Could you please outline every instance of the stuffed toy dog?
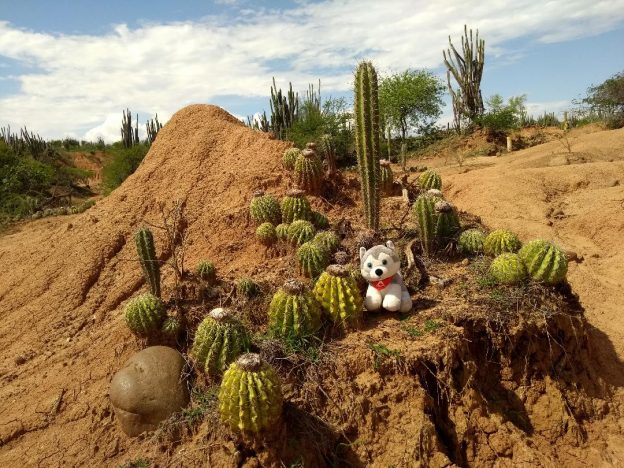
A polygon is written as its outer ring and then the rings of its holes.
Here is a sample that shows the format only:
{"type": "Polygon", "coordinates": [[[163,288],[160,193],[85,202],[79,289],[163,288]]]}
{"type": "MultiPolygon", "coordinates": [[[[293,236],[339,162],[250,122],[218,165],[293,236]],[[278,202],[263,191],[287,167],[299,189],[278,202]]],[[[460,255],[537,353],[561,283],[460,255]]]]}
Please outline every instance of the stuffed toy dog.
{"type": "Polygon", "coordinates": [[[412,306],[412,300],[400,274],[400,258],[396,252],[392,241],[387,241],[385,245],[376,245],[369,249],[362,247],[360,249],[361,273],[369,284],[365,300],[365,306],[368,311],[376,311],[383,307],[389,311],[399,311],[403,313],[408,312],[412,306]]]}

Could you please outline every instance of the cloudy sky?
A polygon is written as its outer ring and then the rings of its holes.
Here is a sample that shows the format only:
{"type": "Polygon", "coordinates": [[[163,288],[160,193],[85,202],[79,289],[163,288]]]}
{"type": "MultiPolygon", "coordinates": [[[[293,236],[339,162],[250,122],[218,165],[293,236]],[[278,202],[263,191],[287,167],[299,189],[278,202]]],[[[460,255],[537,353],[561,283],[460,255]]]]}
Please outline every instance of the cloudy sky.
{"type": "MultiPolygon", "coordinates": [[[[486,63],[482,87],[485,97],[497,92],[507,97],[526,93],[531,113],[560,112],[593,85],[624,69],[624,0],[476,0],[341,0],[312,1],[224,0],[149,0],[73,0],[0,0],[0,125],[27,126],[48,138],[73,137],[92,139],[102,136],[109,141],[118,140],[122,109],[128,108],[139,114],[141,123],[157,112],[161,121],[189,103],[211,103],[219,105],[240,118],[268,108],[268,94],[272,76],[284,87],[290,80],[299,91],[321,78],[323,95],[351,97],[352,70],[359,59],[371,59],[382,74],[411,68],[428,68],[443,78],[442,52],[450,34],[458,46],[465,22],[486,40],[486,63]]],[[[446,118],[452,111],[447,105],[446,118]]]]}

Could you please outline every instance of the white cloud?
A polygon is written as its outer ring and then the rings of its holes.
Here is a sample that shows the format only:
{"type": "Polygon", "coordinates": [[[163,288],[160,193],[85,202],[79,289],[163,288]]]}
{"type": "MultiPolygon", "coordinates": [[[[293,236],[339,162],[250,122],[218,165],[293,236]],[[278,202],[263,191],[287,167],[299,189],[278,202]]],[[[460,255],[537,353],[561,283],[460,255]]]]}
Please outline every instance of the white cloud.
{"type": "Polygon", "coordinates": [[[228,22],[222,17],[207,17],[195,22],[151,23],[133,29],[119,24],[102,36],[47,34],[21,29],[0,21],[0,54],[36,68],[17,75],[21,88],[20,93],[0,97],[0,114],[2,121],[16,127],[25,124],[49,138],[72,132],[87,136],[101,134],[108,139],[117,139],[122,109],[128,107],[134,112],[151,115],[157,111],[162,119],[188,103],[209,102],[217,96],[266,96],[273,74],[282,88],[288,80],[301,85],[321,79],[326,93],[350,89],[354,64],[362,58],[370,58],[383,70],[438,66],[450,32],[457,44],[465,22],[478,30],[486,38],[488,50],[501,55],[505,53],[505,41],[526,37],[546,42],[559,41],[597,34],[613,29],[624,22],[624,0],[598,1],[576,0],[543,2],[520,0],[513,3],[489,0],[476,3],[457,0],[434,2],[403,0],[374,1],[370,0],[336,0],[319,3],[303,3],[290,10],[239,10],[236,22],[228,22]]]}

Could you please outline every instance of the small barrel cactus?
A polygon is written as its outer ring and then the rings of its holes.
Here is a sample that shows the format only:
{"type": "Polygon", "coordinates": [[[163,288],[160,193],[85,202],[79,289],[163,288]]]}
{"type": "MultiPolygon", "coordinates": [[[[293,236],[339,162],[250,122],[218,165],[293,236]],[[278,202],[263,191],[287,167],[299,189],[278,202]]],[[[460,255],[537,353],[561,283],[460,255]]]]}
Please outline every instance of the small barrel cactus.
{"type": "Polygon", "coordinates": [[[440,242],[442,246],[452,239],[459,230],[460,226],[459,218],[457,212],[453,206],[447,201],[438,199],[434,206],[434,208],[437,214],[436,218],[435,233],[436,241],[440,242]]]}
{"type": "Polygon", "coordinates": [[[160,297],[160,265],[155,253],[155,246],[152,232],[146,228],[142,228],[135,235],[135,242],[139,258],[144,274],[145,278],[149,285],[151,291],[155,296],[160,297]]]}
{"type": "Polygon", "coordinates": [[[483,232],[478,229],[469,229],[464,231],[463,231],[459,237],[458,243],[458,247],[461,252],[468,255],[476,255],[482,253],[483,251],[485,236],[483,232]]]}
{"type": "Polygon", "coordinates": [[[312,242],[316,243],[322,246],[330,253],[335,252],[340,246],[340,240],[334,232],[330,231],[324,231],[319,233],[313,238],[312,242]]]}
{"type": "Polygon", "coordinates": [[[394,182],[392,170],[390,166],[390,161],[386,160],[380,160],[380,189],[382,193],[387,195],[392,193],[393,189],[393,182],[394,182]]]}
{"type": "Polygon", "coordinates": [[[237,282],[236,289],[237,296],[246,298],[251,299],[258,295],[260,291],[259,285],[249,278],[242,278],[237,282]]]}
{"type": "Polygon", "coordinates": [[[322,273],[329,263],[329,252],[324,247],[313,242],[306,242],[297,249],[297,258],[300,271],[304,276],[312,278],[322,273]]]}
{"type": "Polygon", "coordinates": [[[229,309],[217,308],[212,310],[209,314],[198,326],[189,355],[197,367],[204,372],[212,379],[226,370],[230,363],[242,354],[248,351],[251,343],[249,334],[243,325],[235,318],[229,309]]]}
{"type": "Polygon", "coordinates": [[[287,239],[288,227],[291,225],[284,223],[278,224],[275,228],[276,235],[278,240],[282,241],[286,241],[287,239]]]}
{"type": "Polygon", "coordinates": [[[212,262],[203,260],[197,266],[196,271],[198,276],[203,280],[209,282],[213,282],[216,278],[216,270],[214,265],[212,262]]]}
{"type": "Polygon", "coordinates": [[[289,170],[294,170],[295,166],[295,163],[297,159],[302,153],[300,149],[296,148],[290,148],[284,151],[282,160],[284,167],[289,170]]]}
{"type": "Polygon", "coordinates": [[[133,334],[139,337],[144,338],[156,335],[160,330],[162,324],[166,317],[165,306],[161,299],[151,293],[146,293],[130,300],[125,307],[124,311],[126,323],[133,334]]]}
{"type": "Polygon", "coordinates": [[[284,223],[292,223],[293,221],[302,219],[310,221],[312,217],[312,210],[309,202],[305,196],[304,190],[294,189],[287,192],[281,203],[282,219],[284,223]]]}
{"type": "Polygon", "coordinates": [[[418,226],[422,248],[425,253],[429,254],[433,251],[433,247],[435,238],[435,234],[437,219],[437,213],[435,209],[435,206],[439,198],[427,194],[423,194],[418,196],[414,203],[413,210],[418,226]]]}
{"type": "Polygon", "coordinates": [[[267,222],[277,226],[281,221],[281,209],[277,200],[270,195],[265,195],[263,191],[255,192],[250,204],[250,215],[252,220],[257,224],[261,224],[267,222]]]}
{"type": "Polygon", "coordinates": [[[276,371],[257,354],[248,353],[239,357],[225,372],[218,396],[221,419],[233,429],[242,431],[255,433],[274,427],[279,421],[281,416],[283,400],[280,381],[276,371]]]}
{"type": "Polygon", "coordinates": [[[305,149],[297,158],[295,164],[294,173],[295,185],[300,188],[309,192],[314,193],[319,191],[322,184],[323,175],[322,164],[313,149],[305,149]]]}
{"type": "Polygon", "coordinates": [[[321,213],[316,211],[312,211],[311,221],[316,228],[321,230],[322,229],[326,229],[330,227],[330,225],[329,221],[327,217],[321,213]]]}
{"type": "Polygon", "coordinates": [[[532,240],[522,247],[519,252],[519,255],[523,261],[531,278],[536,281],[541,281],[550,284],[555,284],[563,281],[567,275],[568,261],[565,252],[551,242],[543,240],[532,240]]]}
{"type": "Polygon", "coordinates": [[[489,273],[498,283],[507,284],[517,284],[525,280],[527,276],[526,268],[522,260],[518,254],[512,253],[502,253],[493,260],[490,266],[489,273]]]}
{"type": "Polygon", "coordinates": [[[427,170],[420,175],[418,179],[419,184],[424,190],[435,189],[441,190],[442,184],[441,177],[435,171],[431,170],[427,170]]]}
{"type": "Polygon", "coordinates": [[[163,336],[172,340],[175,341],[179,335],[182,328],[179,319],[176,317],[167,317],[163,322],[160,330],[163,336]]]}
{"type": "Polygon", "coordinates": [[[314,293],[318,301],[334,323],[345,329],[358,324],[362,315],[363,305],[363,301],[355,279],[351,276],[348,268],[342,265],[330,265],[321,275],[315,285],[314,289],[314,293]]]}
{"type": "Polygon", "coordinates": [[[496,256],[506,252],[513,253],[517,252],[521,246],[521,242],[515,233],[504,229],[498,229],[492,232],[484,239],[484,251],[487,255],[496,256]]]}
{"type": "Polygon", "coordinates": [[[312,293],[305,288],[304,284],[296,280],[288,280],[274,295],[269,307],[269,327],[275,335],[289,337],[305,337],[313,334],[319,329],[321,314],[320,307],[312,293]]]}
{"type": "Polygon", "coordinates": [[[263,245],[267,247],[273,246],[277,241],[277,236],[276,231],[273,225],[269,222],[265,222],[260,225],[256,230],[256,237],[259,242],[263,245]]]}
{"type": "Polygon", "coordinates": [[[316,231],[313,225],[309,221],[301,220],[297,220],[292,222],[288,228],[287,237],[288,241],[292,244],[296,246],[300,246],[304,243],[310,241],[314,238],[316,231]]]}

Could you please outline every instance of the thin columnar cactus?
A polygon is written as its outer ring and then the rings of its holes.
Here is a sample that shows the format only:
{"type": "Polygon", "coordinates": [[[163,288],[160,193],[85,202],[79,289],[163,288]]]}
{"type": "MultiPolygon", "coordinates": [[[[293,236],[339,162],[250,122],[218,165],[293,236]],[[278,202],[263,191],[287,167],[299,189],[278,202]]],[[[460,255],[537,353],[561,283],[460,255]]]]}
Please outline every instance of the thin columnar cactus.
{"type": "Polygon", "coordinates": [[[191,350],[189,354],[196,367],[212,378],[216,377],[226,370],[230,363],[242,354],[248,351],[251,343],[249,334],[243,325],[235,318],[229,309],[217,308],[212,310],[206,318],[201,322],[196,331],[191,350]]]}
{"type": "Polygon", "coordinates": [[[420,175],[418,179],[419,184],[424,190],[435,189],[440,190],[442,186],[441,178],[435,171],[431,170],[427,170],[420,175]]]}
{"type": "Polygon", "coordinates": [[[267,222],[269,222],[274,225],[281,223],[281,209],[277,200],[270,195],[265,195],[264,191],[256,191],[250,203],[250,215],[252,220],[258,225],[267,222]]]}
{"type": "Polygon", "coordinates": [[[269,328],[276,336],[293,337],[304,337],[312,335],[319,329],[320,325],[321,313],[320,306],[311,292],[307,290],[304,284],[296,280],[288,280],[274,295],[270,304],[268,313],[269,317],[269,328]]]}
{"type": "Polygon", "coordinates": [[[377,74],[371,62],[363,62],[358,65],[355,77],[355,107],[356,147],[366,221],[368,228],[378,231],[379,227],[379,216],[380,194],[379,188],[380,168],[379,163],[380,155],[379,111],[377,74]]]}
{"type": "Polygon", "coordinates": [[[283,222],[289,224],[296,220],[302,219],[305,220],[311,220],[312,214],[312,210],[309,202],[305,196],[304,190],[294,189],[288,191],[282,200],[281,204],[282,218],[283,222]]]}
{"type": "Polygon", "coordinates": [[[438,200],[435,204],[434,208],[437,214],[436,218],[435,233],[436,241],[442,244],[446,244],[449,240],[453,238],[460,228],[459,218],[456,210],[449,202],[442,200],[438,200]]]}
{"type": "Polygon", "coordinates": [[[322,231],[324,232],[317,233],[311,241],[323,247],[330,253],[335,252],[340,246],[340,240],[334,232],[330,231],[322,231]]]}
{"type": "Polygon", "coordinates": [[[321,190],[323,176],[322,165],[314,150],[307,148],[297,157],[297,160],[295,161],[294,176],[295,185],[299,188],[311,193],[315,193],[321,190]]]}
{"type": "Polygon", "coordinates": [[[277,236],[276,231],[273,225],[269,222],[265,222],[260,225],[256,230],[256,237],[259,242],[266,247],[270,247],[274,245],[277,241],[277,236]]]}
{"type": "Polygon", "coordinates": [[[485,238],[485,234],[478,229],[470,229],[463,231],[459,237],[458,244],[459,251],[465,254],[471,255],[475,255],[483,253],[483,246],[485,238]]]}
{"type": "Polygon", "coordinates": [[[289,148],[284,152],[282,161],[285,168],[289,170],[294,170],[295,166],[296,159],[302,154],[301,150],[297,148],[289,148]]]}
{"type": "Polygon", "coordinates": [[[150,293],[146,293],[130,300],[125,307],[124,312],[126,322],[132,333],[139,337],[148,337],[153,336],[158,333],[162,324],[166,317],[165,306],[161,299],[150,293]]]}
{"type": "Polygon", "coordinates": [[[487,255],[496,256],[506,252],[515,253],[520,249],[521,243],[516,234],[510,231],[503,229],[498,229],[491,232],[486,238],[484,242],[484,251],[487,255]]]}
{"type": "Polygon", "coordinates": [[[216,279],[216,269],[213,263],[205,260],[200,262],[197,266],[196,271],[198,276],[203,280],[210,283],[216,279]]]}
{"type": "Polygon", "coordinates": [[[498,283],[507,284],[518,284],[525,280],[527,276],[527,270],[522,260],[518,254],[506,252],[508,253],[503,253],[495,258],[490,265],[489,273],[498,283]]]}
{"type": "Polygon", "coordinates": [[[322,273],[329,263],[329,253],[324,247],[312,242],[306,242],[297,249],[297,258],[300,272],[305,276],[311,278],[315,277],[322,273]]]}
{"type": "Polygon", "coordinates": [[[413,211],[418,224],[420,239],[423,251],[428,255],[433,251],[435,236],[435,232],[437,220],[437,214],[435,210],[435,205],[439,199],[438,197],[431,196],[427,194],[423,194],[418,196],[414,204],[413,211]]]}
{"type": "Polygon", "coordinates": [[[158,259],[156,258],[153,234],[148,228],[142,228],[135,235],[135,242],[139,258],[144,274],[146,280],[149,285],[151,291],[155,296],[160,297],[160,267],[158,259]]]}
{"type": "Polygon", "coordinates": [[[541,281],[550,284],[555,284],[564,281],[567,273],[568,263],[565,252],[561,249],[551,242],[543,240],[532,240],[522,247],[518,253],[526,266],[529,274],[534,281],[541,281]]]}
{"type": "Polygon", "coordinates": [[[392,170],[390,166],[390,161],[386,160],[380,160],[380,189],[382,193],[387,195],[392,193],[393,187],[393,175],[392,170]]]}
{"type": "Polygon", "coordinates": [[[348,268],[342,265],[330,265],[321,275],[315,285],[314,292],[317,299],[323,309],[334,323],[345,329],[358,324],[362,315],[363,301],[355,279],[351,276],[348,268]]]}
{"type": "Polygon", "coordinates": [[[281,223],[275,227],[276,235],[278,240],[282,241],[286,241],[287,239],[288,228],[290,225],[285,223],[281,223]]]}
{"type": "Polygon", "coordinates": [[[319,229],[326,229],[330,227],[330,225],[329,221],[327,217],[321,213],[316,211],[312,211],[311,221],[316,228],[319,229]]]}
{"type": "Polygon", "coordinates": [[[308,221],[302,220],[298,220],[293,222],[289,225],[287,235],[288,241],[292,244],[296,246],[300,246],[306,242],[311,241],[314,237],[316,230],[313,225],[308,221]]]}
{"type": "Polygon", "coordinates": [[[225,372],[218,396],[221,419],[233,429],[245,432],[257,433],[263,430],[271,429],[279,422],[282,410],[283,399],[279,377],[273,368],[256,354],[249,353],[241,356],[225,372]]]}

